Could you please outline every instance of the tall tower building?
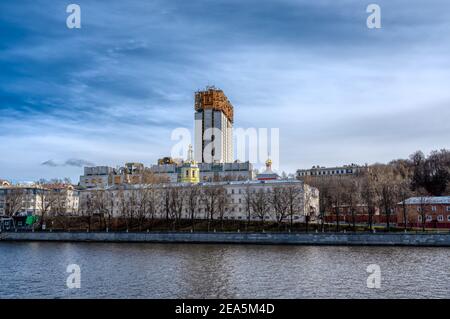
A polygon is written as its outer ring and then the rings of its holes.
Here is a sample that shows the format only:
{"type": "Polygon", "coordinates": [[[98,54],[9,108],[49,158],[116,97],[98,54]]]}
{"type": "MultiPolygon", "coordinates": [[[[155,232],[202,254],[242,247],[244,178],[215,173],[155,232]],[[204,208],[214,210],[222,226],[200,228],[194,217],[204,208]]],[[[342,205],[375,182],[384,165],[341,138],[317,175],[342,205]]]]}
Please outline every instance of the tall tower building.
{"type": "Polygon", "coordinates": [[[233,162],[233,137],[232,133],[233,113],[233,107],[222,90],[217,89],[214,87],[208,87],[203,91],[199,91],[195,93],[195,161],[202,163],[229,163],[233,162]]]}

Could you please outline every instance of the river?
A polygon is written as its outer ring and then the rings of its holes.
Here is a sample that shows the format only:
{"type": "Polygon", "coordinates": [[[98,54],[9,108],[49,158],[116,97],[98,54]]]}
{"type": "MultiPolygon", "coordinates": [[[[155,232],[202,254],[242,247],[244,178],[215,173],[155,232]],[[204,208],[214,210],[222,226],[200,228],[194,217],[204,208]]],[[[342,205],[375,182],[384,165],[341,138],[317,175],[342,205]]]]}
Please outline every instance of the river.
{"type": "Polygon", "coordinates": [[[0,242],[0,298],[450,298],[450,248],[410,247],[373,247],[234,245],[172,244],[53,243],[42,242],[0,242]],[[80,288],[69,289],[65,283],[70,274],[66,271],[69,264],[77,264],[80,268],[80,288]],[[381,272],[380,288],[367,288],[368,275],[367,267],[372,264],[378,265],[381,272]]]}

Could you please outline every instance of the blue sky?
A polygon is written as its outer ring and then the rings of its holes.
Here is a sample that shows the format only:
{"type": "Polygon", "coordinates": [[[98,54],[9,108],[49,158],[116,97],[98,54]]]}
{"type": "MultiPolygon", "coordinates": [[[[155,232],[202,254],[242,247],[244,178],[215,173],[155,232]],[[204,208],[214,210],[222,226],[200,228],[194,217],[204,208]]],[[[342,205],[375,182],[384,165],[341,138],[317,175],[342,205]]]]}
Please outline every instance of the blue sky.
{"type": "Polygon", "coordinates": [[[92,164],[117,166],[129,161],[138,161],[150,165],[159,157],[169,154],[174,142],[170,139],[172,130],[178,127],[193,128],[193,93],[207,85],[214,85],[224,90],[235,107],[235,127],[280,128],[280,168],[290,172],[315,165],[385,162],[395,158],[404,157],[419,149],[425,151],[450,147],[450,3],[444,0],[418,1],[313,1],[289,0],[267,1],[245,0],[183,1],[20,1],[0,2],[0,178],[25,181],[41,178],[69,177],[76,182],[84,164],[92,164]],[[377,30],[366,28],[366,7],[371,2],[381,6],[382,28],[377,30]],[[66,7],[70,2],[81,5],[81,29],[68,29],[66,7]]]}

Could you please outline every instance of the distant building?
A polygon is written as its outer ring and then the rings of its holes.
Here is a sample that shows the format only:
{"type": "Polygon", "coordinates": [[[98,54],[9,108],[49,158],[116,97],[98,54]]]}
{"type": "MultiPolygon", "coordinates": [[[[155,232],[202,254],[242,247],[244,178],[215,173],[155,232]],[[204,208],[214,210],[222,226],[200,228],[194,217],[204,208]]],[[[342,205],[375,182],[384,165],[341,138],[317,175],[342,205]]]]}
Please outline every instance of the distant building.
{"type": "Polygon", "coordinates": [[[279,175],[277,173],[273,172],[271,168],[272,162],[269,158],[265,163],[266,164],[266,168],[265,171],[259,174],[257,174],[256,179],[259,180],[273,180],[280,179],[279,175]]]}
{"type": "Polygon", "coordinates": [[[62,184],[48,184],[44,185],[36,184],[24,184],[20,185],[16,185],[0,186],[0,215],[40,215],[44,210],[48,215],[57,214],[76,214],[78,211],[78,191],[72,185],[62,184]]]}
{"type": "Polygon", "coordinates": [[[199,183],[200,179],[200,171],[198,166],[196,162],[194,161],[193,156],[192,146],[190,145],[189,144],[188,159],[182,165],[180,169],[180,173],[179,180],[182,183],[186,183],[195,184],[199,183]]]}
{"type": "MultiPolygon", "coordinates": [[[[138,163],[127,163],[124,167],[118,168],[114,168],[105,166],[87,167],[84,168],[84,175],[80,176],[79,184],[81,188],[106,188],[114,185],[129,184],[140,184],[145,182],[145,175],[152,174],[157,179],[172,183],[176,183],[182,180],[181,175],[186,173],[181,170],[188,164],[183,161],[178,161],[171,164],[157,164],[147,168],[142,164],[138,163]]],[[[246,162],[240,162],[236,161],[233,163],[196,163],[199,173],[198,179],[203,182],[222,181],[253,180],[255,176],[252,163],[246,162]]]]}
{"type": "Polygon", "coordinates": [[[307,176],[319,177],[340,176],[351,175],[355,175],[368,170],[368,166],[361,166],[351,163],[353,164],[336,167],[332,167],[314,166],[310,169],[301,169],[297,170],[296,175],[299,180],[307,176]]]}
{"type": "MultiPolygon", "coordinates": [[[[255,174],[252,163],[246,162],[239,162],[237,161],[233,163],[197,163],[199,170],[199,178],[200,182],[225,181],[254,180],[255,174]]],[[[164,164],[162,165],[154,165],[150,167],[150,171],[156,175],[167,177],[170,182],[174,183],[180,181],[180,175],[183,164],[164,164]]]]}
{"type": "Polygon", "coordinates": [[[404,226],[404,206],[406,209],[407,227],[422,227],[423,223],[423,216],[425,219],[425,227],[430,228],[450,228],[450,196],[440,196],[430,197],[425,196],[421,197],[412,197],[406,200],[405,203],[399,202],[396,209],[397,215],[398,226],[404,226]]]}
{"type": "Polygon", "coordinates": [[[80,176],[80,180],[79,182],[80,186],[84,188],[105,187],[113,185],[113,176],[117,174],[117,170],[111,167],[105,166],[94,166],[92,167],[84,167],[84,175],[80,176]]]}
{"type": "Polygon", "coordinates": [[[80,176],[80,187],[84,188],[107,187],[112,185],[127,184],[138,184],[143,182],[143,175],[145,168],[143,164],[139,163],[127,163],[122,167],[118,168],[114,168],[106,166],[84,167],[84,175],[80,176]]]}
{"type": "Polygon", "coordinates": [[[212,87],[208,87],[203,91],[199,91],[195,93],[195,160],[199,163],[210,163],[214,162],[221,163],[229,163],[233,162],[233,137],[232,133],[233,113],[233,107],[226,96],[223,91],[212,87]]]}

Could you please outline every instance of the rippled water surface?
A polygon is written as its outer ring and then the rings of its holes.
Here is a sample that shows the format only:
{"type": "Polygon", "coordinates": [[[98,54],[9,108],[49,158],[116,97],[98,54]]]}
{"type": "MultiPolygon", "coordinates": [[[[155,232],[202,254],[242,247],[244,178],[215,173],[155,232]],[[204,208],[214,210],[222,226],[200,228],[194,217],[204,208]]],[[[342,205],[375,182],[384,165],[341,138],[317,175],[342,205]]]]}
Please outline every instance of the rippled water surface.
{"type": "Polygon", "coordinates": [[[167,244],[27,243],[4,243],[0,244],[0,298],[85,298],[275,298],[409,298],[450,298],[450,248],[372,247],[290,246],[167,244]],[[66,269],[68,264],[78,264],[81,268],[81,289],[68,289],[66,285],[67,274],[66,269]],[[368,274],[365,270],[369,264],[379,264],[382,276],[380,289],[368,289],[366,282],[368,274]]]}

